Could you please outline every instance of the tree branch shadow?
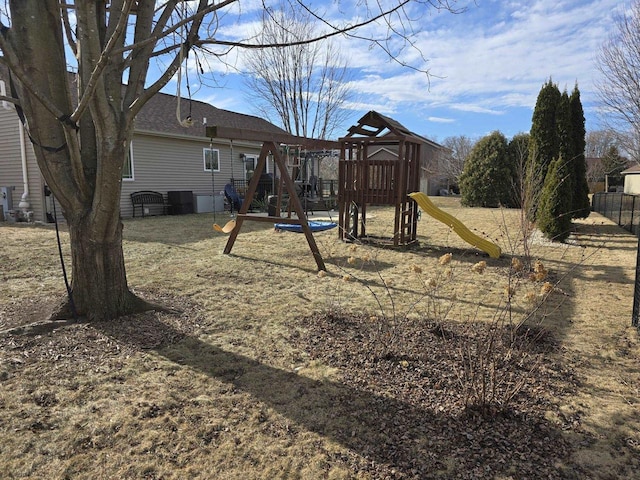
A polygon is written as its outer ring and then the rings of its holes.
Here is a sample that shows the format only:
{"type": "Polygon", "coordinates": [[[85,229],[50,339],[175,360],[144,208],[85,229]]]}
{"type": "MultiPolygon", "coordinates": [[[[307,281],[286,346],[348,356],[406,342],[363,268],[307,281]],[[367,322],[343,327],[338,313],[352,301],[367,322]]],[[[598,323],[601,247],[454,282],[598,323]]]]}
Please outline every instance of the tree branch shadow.
{"type": "Polygon", "coordinates": [[[126,329],[113,322],[95,325],[117,341],[136,345],[142,349],[153,349],[160,356],[172,362],[205,374],[211,378],[233,385],[235,389],[247,393],[305,429],[330,439],[357,455],[362,468],[385,472],[388,476],[393,469],[404,478],[432,478],[477,469],[478,473],[489,466],[493,474],[506,473],[516,468],[519,473],[534,475],[544,465],[562,464],[569,459],[569,448],[562,438],[561,432],[544,419],[507,412],[491,418],[473,417],[462,411],[437,411],[383,394],[332,380],[310,378],[302,374],[268,365],[250,357],[223,349],[164,323],[156,316],[148,316],[140,335],[135,334],[136,324],[129,322],[126,329]],[[539,438],[541,431],[553,448],[544,450],[544,454],[525,439],[539,438]],[[170,342],[148,344],[144,332],[151,331],[160,338],[170,338],[170,342]],[[469,456],[462,452],[475,452],[469,456]]]}

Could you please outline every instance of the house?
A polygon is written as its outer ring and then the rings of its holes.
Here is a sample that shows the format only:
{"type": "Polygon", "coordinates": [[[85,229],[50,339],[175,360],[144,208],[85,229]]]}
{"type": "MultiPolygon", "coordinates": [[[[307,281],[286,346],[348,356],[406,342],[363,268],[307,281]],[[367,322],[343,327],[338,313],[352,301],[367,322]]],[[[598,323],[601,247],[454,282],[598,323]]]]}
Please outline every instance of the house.
{"type": "MultiPolygon", "coordinates": [[[[252,175],[261,146],[261,143],[205,138],[205,124],[226,126],[281,134],[285,131],[261,118],[220,109],[206,103],[182,98],[180,107],[183,115],[191,115],[192,125],[188,127],[182,126],[176,117],[177,97],[160,93],[152,97],[136,118],[133,137],[122,180],[121,217],[129,217],[134,214],[130,194],[137,191],[152,190],[166,195],[170,192],[192,192],[195,211],[212,211],[215,205],[217,210],[223,209],[221,192],[231,179],[245,181],[252,175]]],[[[9,211],[29,210],[31,221],[51,221],[52,197],[48,195],[29,140],[12,105],[7,102],[0,102],[0,189],[1,215],[7,217],[9,211]]],[[[0,93],[5,94],[5,84],[0,81],[0,93]]],[[[267,164],[267,173],[273,173],[273,165],[267,164]]]]}
{"type": "Polygon", "coordinates": [[[624,193],[629,194],[640,195],[640,165],[635,165],[621,172],[624,178],[624,193]]]}

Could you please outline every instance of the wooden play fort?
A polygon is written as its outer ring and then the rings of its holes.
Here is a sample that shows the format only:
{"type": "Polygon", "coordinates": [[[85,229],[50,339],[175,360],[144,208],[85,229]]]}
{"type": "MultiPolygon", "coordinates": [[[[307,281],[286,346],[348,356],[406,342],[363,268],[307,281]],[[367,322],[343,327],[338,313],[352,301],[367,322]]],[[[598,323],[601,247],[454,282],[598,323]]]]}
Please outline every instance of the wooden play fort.
{"type": "Polygon", "coordinates": [[[358,124],[351,127],[347,136],[340,139],[339,182],[338,192],[340,239],[351,240],[357,239],[376,242],[384,242],[397,246],[404,246],[416,242],[418,211],[416,204],[407,194],[420,190],[420,170],[421,146],[425,140],[411,132],[399,123],[374,111],[370,111],[359,120],[358,124]],[[367,237],[366,226],[367,205],[380,206],[395,206],[393,236],[387,239],[367,237]]]}

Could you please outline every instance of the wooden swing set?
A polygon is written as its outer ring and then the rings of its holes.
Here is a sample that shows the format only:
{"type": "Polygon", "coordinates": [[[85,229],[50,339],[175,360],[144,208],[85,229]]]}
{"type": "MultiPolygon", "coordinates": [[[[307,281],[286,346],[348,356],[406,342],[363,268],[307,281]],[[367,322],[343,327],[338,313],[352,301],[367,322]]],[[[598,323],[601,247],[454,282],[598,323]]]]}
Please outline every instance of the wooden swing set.
{"type": "Polygon", "coordinates": [[[230,254],[244,221],[250,221],[300,225],[302,232],[305,236],[319,270],[327,270],[312,233],[295,184],[288,171],[286,159],[281,152],[281,145],[294,145],[299,148],[332,150],[339,148],[339,143],[334,141],[310,139],[286,134],[280,134],[236,128],[216,126],[206,126],[206,136],[210,138],[222,138],[232,140],[238,140],[262,142],[262,147],[258,159],[257,165],[249,182],[243,202],[237,215],[235,225],[231,231],[223,254],[230,254]],[[276,212],[280,213],[283,194],[287,192],[289,199],[288,209],[290,214],[286,217],[257,215],[248,213],[258,187],[260,177],[265,170],[267,158],[271,155],[279,173],[279,180],[277,198],[276,212]],[[291,216],[292,211],[296,214],[297,218],[291,216]]]}

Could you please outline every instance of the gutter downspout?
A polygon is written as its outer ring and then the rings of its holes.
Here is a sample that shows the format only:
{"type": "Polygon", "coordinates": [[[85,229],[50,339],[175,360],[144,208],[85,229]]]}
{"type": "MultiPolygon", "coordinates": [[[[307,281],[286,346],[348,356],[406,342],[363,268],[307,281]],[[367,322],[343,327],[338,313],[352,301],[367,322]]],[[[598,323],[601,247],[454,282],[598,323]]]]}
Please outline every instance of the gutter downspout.
{"type": "Polygon", "coordinates": [[[28,199],[29,193],[28,175],[27,164],[27,156],[25,144],[25,139],[24,128],[20,120],[18,120],[20,143],[21,162],[22,166],[23,188],[23,193],[20,202],[18,206],[22,211],[25,215],[25,219],[30,206],[28,199]]]}

